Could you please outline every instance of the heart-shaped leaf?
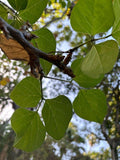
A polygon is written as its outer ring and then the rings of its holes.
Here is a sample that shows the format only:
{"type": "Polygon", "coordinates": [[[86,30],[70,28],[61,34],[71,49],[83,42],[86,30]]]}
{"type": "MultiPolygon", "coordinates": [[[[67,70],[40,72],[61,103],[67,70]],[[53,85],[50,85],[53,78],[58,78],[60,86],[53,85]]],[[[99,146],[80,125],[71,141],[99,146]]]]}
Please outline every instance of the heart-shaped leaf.
{"type": "Polygon", "coordinates": [[[71,15],[70,19],[71,21],[72,28],[76,31],[84,33],[88,33],[89,34],[94,35],[98,33],[105,32],[113,25],[114,19],[114,15],[112,3],[112,0],[79,0],[78,2],[73,9],[71,15]]]}
{"type": "Polygon", "coordinates": [[[80,117],[90,121],[94,121],[100,123],[102,123],[103,120],[105,115],[106,115],[107,109],[107,105],[106,98],[103,92],[99,90],[95,89],[90,89],[92,90],[80,90],[79,94],[78,95],[75,99],[73,103],[74,110],[76,114],[80,117]]]}
{"type": "Polygon", "coordinates": [[[58,140],[59,139],[61,139],[64,135],[70,121],[72,116],[72,105],[70,101],[67,97],[63,96],[59,96],[53,99],[50,99],[46,100],[46,101],[43,108],[42,113],[43,118],[45,123],[46,131],[47,131],[49,135],[58,140]]]}
{"type": "Polygon", "coordinates": [[[81,86],[87,88],[96,86],[97,84],[101,82],[104,76],[105,75],[102,75],[98,78],[92,78],[84,74],[81,70],[81,65],[84,59],[85,58],[80,58],[82,59],[77,59],[73,62],[71,67],[75,75],[75,78],[72,78],[81,86]]]}
{"type": "Polygon", "coordinates": [[[21,11],[20,14],[20,15],[25,21],[30,20],[28,21],[32,24],[36,22],[40,17],[46,6],[48,2],[48,0],[29,0],[27,5],[26,9],[21,11]]]}
{"type": "Polygon", "coordinates": [[[23,150],[27,152],[31,152],[40,147],[40,146],[43,142],[45,137],[45,127],[43,125],[37,112],[30,111],[23,108],[18,108],[14,113],[11,119],[11,123],[12,127],[14,130],[16,134],[16,139],[14,145],[15,147],[23,150]]]}
{"type": "Polygon", "coordinates": [[[115,63],[117,59],[118,53],[119,53],[118,44],[117,45],[116,41],[112,40],[108,40],[108,41],[98,44],[92,47],[92,48],[83,61],[81,67],[82,72],[88,76],[92,78],[99,78],[101,75],[106,73],[112,70],[113,66],[115,63]]]}
{"type": "Polygon", "coordinates": [[[28,77],[24,79],[19,83],[18,83],[11,93],[10,97],[18,106],[23,107],[36,107],[41,98],[41,95],[40,84],[38,80],[32,77],[28,77]]]}

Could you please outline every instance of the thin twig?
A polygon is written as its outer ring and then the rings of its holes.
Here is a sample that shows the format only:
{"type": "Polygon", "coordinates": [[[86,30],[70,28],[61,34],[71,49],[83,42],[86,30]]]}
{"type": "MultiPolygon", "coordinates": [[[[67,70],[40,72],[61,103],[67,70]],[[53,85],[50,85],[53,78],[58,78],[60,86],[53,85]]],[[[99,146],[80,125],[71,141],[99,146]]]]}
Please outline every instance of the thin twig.
{"type": "Polygon", "coordinates": [[[72,78],[71,80],[66,80],[53,77],[45,76],[44,74],[44,78],[52,79],[53,80],[57,80],[62,82],[71,83],[69,84],[76,86],[79,90],[83,87],[78,86],[77,84],[73,83],[73,82],[72,78]]]}
{"type": "Polygon", "coordinates": [[[45,99],[43,97],[43,93],[42,82],[42,78],[40,78],[40,83],[41,95],[41,99],[45,99]]]}
{"type": "Polygon", "coordinates": [[[83,43],[82,43],[75,47],[65,51],[53,51],[49,53],[60,53],[60,54],[73,52],[79,48],[91,42],[92,42],[104,39],[108,38],[112,36],[112,34],[109,35],[104,37],[103,37],[95,39],[91,39],[83,43]]]}
{"type": "Polygon", "coordinates": [[[44,76],[44,78],[56,80],[65,82],[70,83],[73,81],[71,80],[72,81],[62,79],[56,78],[54,77],[44,76]]]}
{"type": "Polygon", "coordinates": [[[45,99],[41,99],[39,103],[39,106],[37,106],[37,111],[36,109],[37,113],[39,109],[40,108],[42,103],[45,99]]]}

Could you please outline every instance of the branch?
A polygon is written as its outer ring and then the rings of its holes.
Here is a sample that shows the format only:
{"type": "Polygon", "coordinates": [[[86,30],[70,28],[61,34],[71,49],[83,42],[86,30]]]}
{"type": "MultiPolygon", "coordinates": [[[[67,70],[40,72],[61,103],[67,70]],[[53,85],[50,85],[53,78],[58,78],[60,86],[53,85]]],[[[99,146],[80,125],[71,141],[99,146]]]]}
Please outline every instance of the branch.
{"type": "Polygon", "coordinates": [[[4,33],[7,38],[10,38],[10,36],[15,40],[26,50],[30,57],[31,60],[32,58],[32,63],[34,63],[34,67],[39,68],[39,59],[37,58],[41,58],[46,60],[51,63],[55,65],[64,73],[70,76],[70,77],[74,77],[75,76],[70,68],[68,67],[62,62],[64,58],[64,56],[58,55],[50,55],[42,51],[37,48],[34,47],[29,41],[25,39],[24,34],[20,31],[16,29],[10,25],[0,17],[0,28],[4,33]]]}
{"type": "Polygon", "coordinates": [[[103,123],[101,125],[101,129],[104,136],[106,140],[109,144],[110,145],[112,145],[112,143],[111,139],[110,139],[108,134],[106,132],[106,124],[109,117],[111,113],[112,108],[109,106],[108,108],[108,112],[105,118],[104,119],[103,123]]]}
{"type": "Polygon", "coordinates": [[[103,124],[101,126],[102,132],[106,140],[109,144],[111,149],[111,155],[113,160],[118,160],[118,155],[117,146],[119,146],[120,144],[120,137],[110,138],[109,136],[106,132],[106,125],[107,121],[110,116],[112,108],[112,107],[109,106],[107,115],[106,116],[104,119],[103,124]]]}

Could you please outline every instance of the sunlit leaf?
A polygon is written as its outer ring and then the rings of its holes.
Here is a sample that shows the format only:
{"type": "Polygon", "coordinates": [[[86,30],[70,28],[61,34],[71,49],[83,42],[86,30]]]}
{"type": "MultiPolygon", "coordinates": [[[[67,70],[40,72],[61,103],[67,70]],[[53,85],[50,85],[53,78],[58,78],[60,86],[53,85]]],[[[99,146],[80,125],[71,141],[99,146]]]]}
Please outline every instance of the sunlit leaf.
{"type": "Polygon", "coordinates": [[[71,21],[72,28],[76,31],[86,33],[93,35],[94,35],[101,32],[105,32],[113,25],[114,19],[114,15],[113,11],[112,0],[79,0],[78,2],[73,9],[71,15],[70,19],[71,21]]]}
{"type": "Polygon", "coordinates": [[[92,47],[92,48],[83,61],[81,67],[82,72],[88,76],[92,78],[99,78],[101,75],[106,73],[112,70],[113,66],[115,63],[116,62],[119,50],[118,49],[118,45],[115,40],[110,40],[105,42],[104,42],[96,45],[92,47]]]}
{"type": "Polygon", "coordinates": [[[38,80],[32,77],[28,77],[24,79],[19,83],[18,83],[11,93],[10,96],[10,97],[18,106],[23,107],[36,107],[41,98],[41,94],[40,85],[38,80]]]}
{"type": "Polygon", "coordinates": [[[33,151],[38,148],[39,148],[42,143],[43,143],[45,136],[45,129],[43,125],[37,112],[30,111],[22,108],[20,108],[15,111],[11,119],[11,123],[12,127],[14,130],[16,134],[16,139],[14,145],[15,147],[23,150],[29,152],[33,151]]]}
{"type": "Polygon", "coordinates": [[[56,139],[61,139],[64,135],[70,121],[72,116],[72,105],[70,101],[67,97],[63,96],[59,96],[53,99],[49,99],[47,100],[46,101],[43,108],[42,113],[45,124],[46,130],[50,136],[51,136],[56,139]]]}
{"type": "Polygon", "coordinates": [[[25,10],[21,11],[20,14],[20,15],[25,21],[29,20],[29,22],[33,24],[34,23],[39,19],[46,6],[48,2],[48,0],[29,0],[28,3],[28,4],[25,10]]]}
{"type": "Polygon", "coordinates": [[[87,88],[96,86],[99,82],[100,83],[104,76],[105,75],[102,75],[98,78],[92,78],[84,74],[81,70],[81,65],[83,60],[84,60],[82,57],[81,59],[77,59],[73,62],[71,67],[75,75],[75,78],[72,78],[81,86],[87,88]]]}
{"type": "Polygon", "coordinates": [[[75,99],[73,103],[74,110],[76,114],[80,117],[90,121],[94,121],[100,123],[102,123],[103,120],[105,115],[106,115],[107,109],[107,105],[106,98],[103,92],[99,90],[95,89],[90,89],[92,90],[80,90],[80,91],[75,99]]]}

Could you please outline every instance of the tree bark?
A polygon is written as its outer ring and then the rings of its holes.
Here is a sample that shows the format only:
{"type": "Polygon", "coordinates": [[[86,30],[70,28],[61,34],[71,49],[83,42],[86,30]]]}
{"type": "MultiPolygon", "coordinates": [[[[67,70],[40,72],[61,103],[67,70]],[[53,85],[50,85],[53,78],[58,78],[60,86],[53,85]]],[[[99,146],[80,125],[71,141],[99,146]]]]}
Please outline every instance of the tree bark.
{"type": "Polygon", "coordinates": [[[75,77],[74,73],[72,72],[71,68],[67,67],[63,62],[64,56],[60,55],[51,55],[46,53],[42,51],[37,48],[36,48],[25,38],[23,33],[19,30],[16,29],[10,25],[0,17],[0,28],[4,33],[7,39],[8,38],[9,40],[10,36],[20,44],[27,52],[30,56],[31,57],[40,58],[44,59],[49,62],[55,65],[64,73],[68,75],[73,78],[74,77],[75,77]]]}
{"type": "MultiPolygon", "coordinates": [[[[110,146],[111,148],[111,154],[112,160],[118,160],[118,156],[117,147],[113,145],[114,146],[110,146]]],[[[114,143],[114,142],[113,141],[113,143],[114,143]]]]}

